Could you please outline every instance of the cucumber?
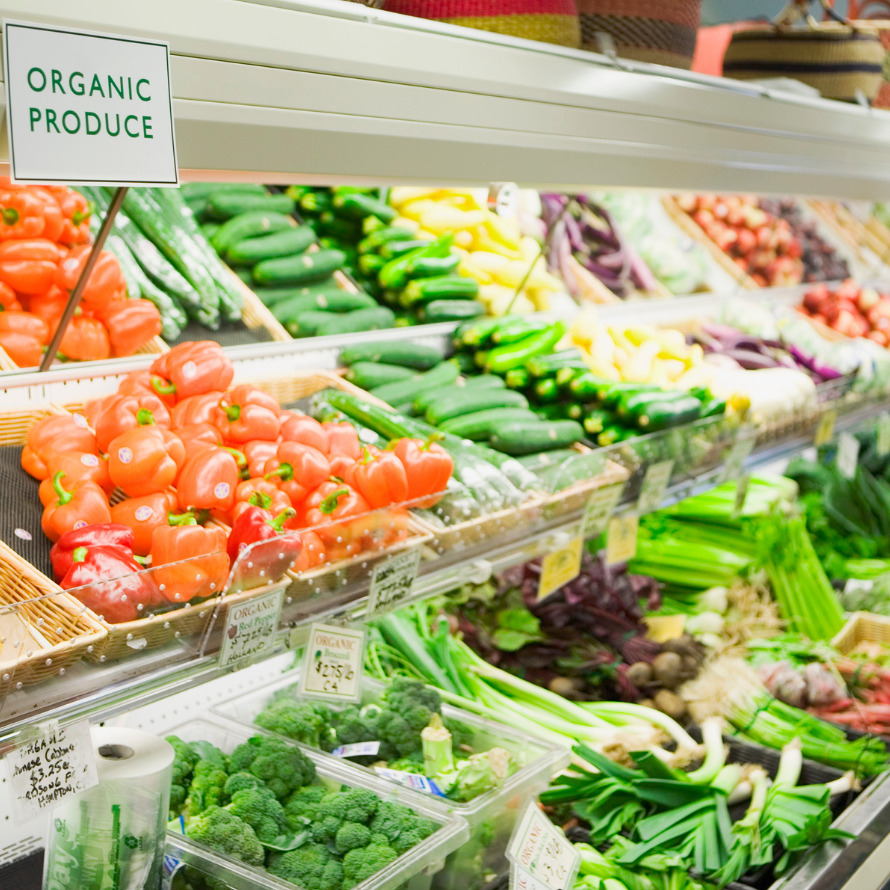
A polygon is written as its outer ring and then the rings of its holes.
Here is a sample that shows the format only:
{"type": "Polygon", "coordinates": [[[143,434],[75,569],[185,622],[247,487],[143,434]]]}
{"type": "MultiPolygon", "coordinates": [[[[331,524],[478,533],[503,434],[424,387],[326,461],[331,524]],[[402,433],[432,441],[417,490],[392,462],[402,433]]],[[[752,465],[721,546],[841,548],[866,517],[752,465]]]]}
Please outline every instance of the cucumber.
{"type": "Polygon", "coordinates": [[[359,309],[376,308],[377,304],[368,295],[361,293],[352,293],[338,289],[334,291],[314,294],[300,294],[277,301],[271,307],[272,313],[278,321],[284,324],[295,319],[301,312],[313,309],[317,309],[335,313],[351,312],[359,309]]]}
{"type": "Polygon", "coordinates": [[[209,222],[200,226],[200,229],[209,242],[221,227],[221,223],[209,222]]]}
{"type": "Polygon", "coordinates": [[[521,390],[530,385],[531,380],[531,376],[529,372],[526,368],[517,368],[507,371],[504,379],[507,387],[511,389],[521,390]]]}
{"type": "Polygon", "coordinates": [[[543,378],[536,381],[532,389],[533,395],[538,402],[546,404],[554,402],[558,399],[560,394],[558,386],[555,379],[551,378],[543,378]]]}
{"type": "Polygon", "coordinates": [[[326,278],[343,266],[346,256],[341,250],[331,249],[295,256],[271,259],[260,262],[254,267],[254,279],[261,284],[295,285],[310,283],[326,278]]]}
{"type": "Polygon", "coordinates": [[[345,375],[346,379],[358,386],[367,390],[389,383],[418,376],[411,370],[400,366],[370,361],[360,361],[351,365],[345,375]]]}
{"type": "Polygon", "coordinates": [[[219,253],[223,254],[237,243],[245,239],[265,235],[292,228],[293,224],[292,218],[282,213],[270,213],[262,211],[256,211],[241,214],[220,225],[210,239],[211,246],[219,253]]]}
{"type": "Polygon", "coordinates": [[[432,424],[437,424],[450,418],[495,408],[519,407],[528,408],[528,400],[521,394],[512,390],[502,389],[483,389],[466,391],[440,399],[426,411],[425,419],[432,424]]]}
{"type": "Polygon", "coordinates": [[[547,355],[534,356],[526,362],[526,367],[530,374],[536,377],[541,377],[558,372],[562,368],[579,368],[584,370],[588,368],[579,349],[572,348],[547,355]]]}
{"type": "Polygon", "coordinates": [[[253,287],[253,282],[251,272],[248,267],[235,267],[233,270],[240,280],[249,287],[253,287]]]}
{"type": "Polygon", "coordinates": [[[206,201],[212,194],[226,192],[264,196],[269,193],[264,185],[255,183],[222,183],[200,182],[188,182],[182,184],[180,188],[183,197],[187,202],[198,201],[206,201]]]}
{"type": "Polygon", "coordinates": [[[410,281],[400,297],[400,302],[405,306],[410,306],[427,304],[435,300],[442,300],[473,299],[479,294],[479,285],[474,279],[458,276],[446,276],[438,278],[424,278],[410,281]]]}
{"type": "Polygon", "coordinates": [[[506,385],[504,378],[488,373],[466,378],[463,385],[466,388],[477,390],[486,389],[505,389],[506,385]]]}
{"type": "Polygon", "coordinates": [[[338,319],[342,316],[335,313],[317,309],[308,309],[300,313],[291,320],[285,323],[288,331],[295,337],[314,336],[320,328],[329,321],[338,319]]]}
{"type": "Polygon", "coordinates": [[[207,213],[212,219],[228,220],[241,214],[254,211],[271,212],[286,214],[292,214],[295,208],[295,201],[285,194],[265,195],[246,194],[228,191],[217,191],[210,195],[207,201],[207,213]]]}
{"type": "Polygon", "coordinates": [[[493,375],[481,375],[476,377],[472,377],[457,381],[454,385],[428,390],[415,399],[412,408],[422,415],[437,401],[441,400],[470,391],[477,391],[497,389],[504,389],[504,382],[493,375]]]}
{"type": "Polygon", "coordinates": [[[701,412],[701,402],[693,396],[685,395],[678,399],[650,401],[641,412],[635,416],[636,424],[643,430],[649,432],[689,423],[698,419],[701,412]]]}
{"type": "Polygon", "coordinates": [[[380,306],[376,306],[356,310],[340,315],[318,328],[317,336],[328,336],[391,328],[395,321],[395,315],[390,309],[380,306]]]}
{"type": "Polygon", "coordinates": [[[533,424],[536,420],[536,416],[526,408],[497,408],[485,410],[449,419],[441,424],[441,430],[474,441],[487,441],[506,422],[520,421],[533,424]]]}
{"type": "Polygon", "coordinates": [[[495,331],[506,322],[505,318],[490,317],[477,321],[470,321],[463,324],[455,331],[453,342],[456,348],[468,347],[473,348],[485,347],[489,344],[495,331]]]}
{"type": "Polygon", "coordinates": [[[474,374],[478,371],[472,354],[464,352],[458,352],[453,356],[454,360],[458,362],[459,367],[462,374],[474,374]]]}
{"type": "Polygon", "coordinates": [[[688,393],[678,390],[661,390],[654,392],[643,392],[626,394],[619,398],[615,408],[616,413],[621,419],[635,418],[644,411],[648,404],[655,401],[662,402],[674,401],[678,399],[689,398],[688,393]]]}
{"type": "Polygon", "coordinates": [[[589,369],[583,361],[576,366],[566,365],[560,368],[556,371],[555,378],[558,385],[563,389],[571,392],[571,384],[573,380],[589,373],[589,369]]]}
{"type": "MultiPolygon", "coordinates": [[[[603,407],[614,409],[623,395],[645,392],[661,392],[662,388],[656,384],[645,384],[610,381],[603,381],[600,387],[594,387],[595,391],[594,397],[602,403],[603,407]]],[[[577,381],[573,381],[570,387],[574,392],[577,381]]]]}
{"type": "Polygon", "coordinates": [[[590,435],[597,435],[603,431],[606,427],[615,423],[615,418],[614,414],[606,409],[598,408],[594,408],[585,414],[583,421],[584,431],[590,435]]]}
{"type": "Polygon", "coordinates": [[[489,443],[492,447],[511,455],[519,455],[565,448],[581,440],[584,435],[584,430],[578,422],[570,420],[544,422],[538,421],[531,423],[516,421],[503,424],[490,438],[489,443]]]}
{"type": "Polygon", "coordinates": [[[415,240],[414,234],[411,229],[393,226],[378,228],[369,234],[358,243],[358,253],[363,254],[373,253],[379,251],[391,242],[402,242],[415,240]]]}
{"type": "Polygon", "coordinates": [[[401,381],[374,388],[370,394],[391,405],[400,405],[413,402],[422,393],[432,388],[440,388],[454,383],[459,375],[458,363],[452,360],[443,362],[428,371],[415,380],[401,381]]]}
{"type": "Polygon", "coordinates": [[[252,265],[263,260],[300,254],[315,242],[315,233],[308,225],[292,227],[259,237],[249,237],[234,244],[225,252],[230,263],[242,265],[252,265]]]}
{"type": "Polygon", "coordinates": [[[487,310],[483,304],[474,300],[457,299],[453,300],[436,300],[425,305],[419,314],[429,324],[442,322],[459,321],[484,315],[487,310]]]}
{"type": "Polygon", "coordinates": [[[492,338],[493,342],[499,345],[505,345],[516,342],[532,334],[545,330],[550,326],[549,322],[538,320],[531,321],[519,316],[516,321],[509,325],[503,326],[494,332],[492,338]]]}
{"type": "Polygon", "coordinates": [[[381,246],[378,252],[379,258],[385,262],[403,255],[419,248],[424,248],[434,243],[428,239],[412,239],[410,240],[401,240],[391,241],[381,246]]]}
{"type": "Polygon", "coordinates": [[[343,364],[351,365],[359,361],[381,362],[393,365],[398,365],[419,370],[428,370],[443,361],[441,351],[433,347],[406,341],[387,341],[389,342],[359,344],[344,348],[340,354],[340,360],[343,364]]]}

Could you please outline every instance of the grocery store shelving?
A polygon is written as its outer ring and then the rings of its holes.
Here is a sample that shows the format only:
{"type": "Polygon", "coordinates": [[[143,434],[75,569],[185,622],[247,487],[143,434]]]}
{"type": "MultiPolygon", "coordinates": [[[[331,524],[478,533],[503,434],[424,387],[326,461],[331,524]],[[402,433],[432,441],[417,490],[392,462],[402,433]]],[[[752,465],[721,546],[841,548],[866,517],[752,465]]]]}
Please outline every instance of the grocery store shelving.
{"type": "Polygon", "coordinates": [[[5,0],[0,6],[4,17],[166,40],[170,42],[178,156],[184,177],[250,179],[269,182],[466,183],[512,180],[526,185],[581,190],[591,185],[733,190],[880,199],[890,197],[890,112],[765,90],[742,83],[635,64],[616,65],[603,56],[470,31],[376,11],[337,0],[250,2],[243,0],[158,0],[149,5],[103,0],[61,4],[56,0],[5,0]]]}

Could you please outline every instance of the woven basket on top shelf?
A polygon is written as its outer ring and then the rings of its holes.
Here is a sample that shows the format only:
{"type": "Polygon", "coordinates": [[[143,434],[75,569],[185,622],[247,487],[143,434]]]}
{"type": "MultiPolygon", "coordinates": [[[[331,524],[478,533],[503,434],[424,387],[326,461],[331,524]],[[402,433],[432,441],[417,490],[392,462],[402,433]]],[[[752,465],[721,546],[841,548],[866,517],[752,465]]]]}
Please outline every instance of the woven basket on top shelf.
{"type": "Polygon", "coordinates": [[[807,202],[811,208],[839,234],[854,252],[861,262],[867,263],[874,260],[861,252],[863,247],[880,257],[884,257],[890,246],[840,202],[814,200],[807,202]]]}

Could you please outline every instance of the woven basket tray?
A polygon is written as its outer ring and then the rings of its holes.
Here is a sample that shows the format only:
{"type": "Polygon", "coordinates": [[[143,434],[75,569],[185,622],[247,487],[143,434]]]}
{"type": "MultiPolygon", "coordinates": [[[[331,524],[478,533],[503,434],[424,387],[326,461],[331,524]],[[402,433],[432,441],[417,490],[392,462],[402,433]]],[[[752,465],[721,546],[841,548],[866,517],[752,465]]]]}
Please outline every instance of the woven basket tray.
{"type": "Polygon", "coordinates": [[[890,647],[890,617],[864,612],[854,612],[844,626],[831,641],[831,645],[841,653],[847,655],[863,642],[871,642],[890,647]]]}
{"type": "Polygon", "coordinates": [[[63,674],[69,665],[83,656],[88,656],[103,643],[108,631],[79,601],[64,592],[0,541],[0,607],[16,606],[16,614],[26,623],[28,634],[19,657],[10,660],[0,655],[0,701],[7,692],[63,674]]]}
{"type": "Polygon", "coordinates": [[[836,202],[809,200],[808,205],[837,232],[854,252],[859,260],[864,263],[873,262],[873,259],[863,254],[861,249],[863,246],[873,253],[880,257],[884,256],[890,246],[851,213],[843,204],[836,202]]]}

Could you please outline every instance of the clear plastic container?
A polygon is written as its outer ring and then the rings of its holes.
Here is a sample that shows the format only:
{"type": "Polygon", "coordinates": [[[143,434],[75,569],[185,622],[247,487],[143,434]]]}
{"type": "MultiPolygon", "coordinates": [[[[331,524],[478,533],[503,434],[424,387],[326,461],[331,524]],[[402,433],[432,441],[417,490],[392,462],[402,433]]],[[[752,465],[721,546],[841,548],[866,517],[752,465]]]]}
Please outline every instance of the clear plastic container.
{"type": "MultiPolygon", "coordinates": [[[[469,832],[466,822],[433,799],[403,787],[397,787],[363,771],[358,771],[330,757],[300,746],[315,763],[319,779],[347,786],[371,790],[384,800],[396,801],[442,827],[371,877],[357,885],[353,890],[430,890],[433,875],[442,868],[445,858],[468,840],[469,832]]],[[[165,886],[175,888],[182,875],[176,860],[212,879],[215,888],[220,880],[232,890],[293,890],[294,885],[208,848],[169,830],[165,854],[165,886]]],[[[201,718],[176,727],[169,734],[178,736],[186,742],[206,740],[228,754],[253,735],[270,733],[221,720],[217,721],[201,718]]]]}
{"type": "MultiPolygon", "coordinates": [[[[467,820],[470,827],[470,838],[467,844],[450,855],[444,869],[434,877],[434,890],[478,890],[493,876],[508,871],[504,854],[517,819],[528,799],[540,793],[548,784],[554,774],[569,764],[571,755],[568,749],[551,744],[504,725],[444,704],[441,711],[446,718],[460,722],[474,731],[473,750],[478,754],[493,747],[502,747],[511,753],[521,767],[502,786],[465,803],[436,797],[430,798],[467,820]]],[[[299,671],[292,671],[275,683],[216,705],[212,711],[223,717],[250,726],[272,697],[291,687],[296,700],[299,671]]],[[[384,683],[365,677],[362,683],[361,705],[379,703],[386,688],[384,683]]],[[[318,756],[334,760],[351,770],[376,777],[371,769],[324,754],[318,756]]]]}

